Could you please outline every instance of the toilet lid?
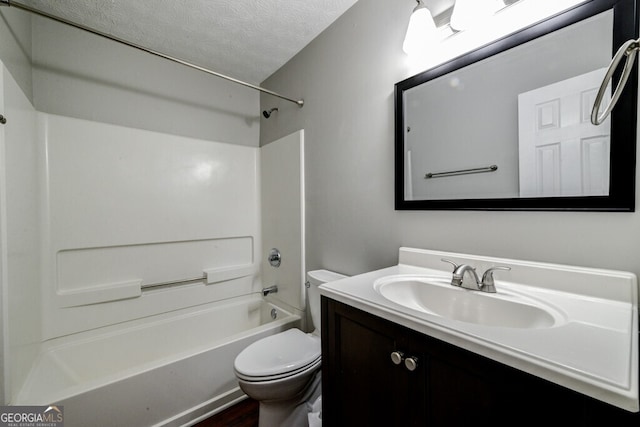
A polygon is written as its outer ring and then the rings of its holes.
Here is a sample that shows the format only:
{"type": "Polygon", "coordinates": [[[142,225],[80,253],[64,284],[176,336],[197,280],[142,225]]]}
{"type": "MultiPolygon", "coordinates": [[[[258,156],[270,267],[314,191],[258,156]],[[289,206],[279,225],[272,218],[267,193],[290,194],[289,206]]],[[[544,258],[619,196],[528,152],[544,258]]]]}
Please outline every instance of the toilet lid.
{"type": "Polygon", "coordinates": [[[235,359],[234,366],[236,372],[246,377],[269,377],[299,370],[317,361],[321,356],[321,341],[319,337],[306,333],[294,328],[281,333],[276,334],[257,341],[245,348],[235,359]]]}

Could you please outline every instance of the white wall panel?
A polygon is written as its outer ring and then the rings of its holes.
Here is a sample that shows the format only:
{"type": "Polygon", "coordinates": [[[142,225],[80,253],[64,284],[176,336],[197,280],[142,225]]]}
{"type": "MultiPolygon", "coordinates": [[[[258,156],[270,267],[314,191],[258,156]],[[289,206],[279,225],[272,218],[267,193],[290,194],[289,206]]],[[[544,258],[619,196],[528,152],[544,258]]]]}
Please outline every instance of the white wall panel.
{"type": "Polygon", "coordinates": [[[278,285],[279,291],[274,297],[299,310],[305,309],[303,285],[305,280],[304,246],[304,131],[300,130],[284,137],[260,149],[262,209],[262,262],[263,278],[265,286],[278,285]],[[272,247],[280,250],[282,257],[281,265],[277,268],[271,267],[267,261],[267,255],[272,247]]]}
{"type": "Polygon", "coordinates": [[[47,170],[44,199],[46,224],[45,229],[45,336],[51,337],[251,292],[257,287],[255,274],[230,274],[231,279],[209,284],[199,283],[141,293],[140,286],[203,276],[205,271],[255,265],[259,246],[259,201],[257,171],[257,148],[201,140],[39,113],[38,127],[47,155],[43,169],[47,170]]]}
{"type": "Polygon", "coordinates": [[[7,123],[0,126],[0,237],[2,241],[0,249],[0,276],[2,283],[2,326],[4,338],[3,355],[5,365],[5,400],[11,402],[25,378],[36,355],[41,337],[40,254],[40,236],[38,198],[39,173],[37,166],[38,150],[36,144],[35,119],[36,112],[27,97],[7,69],[0,62],[0,113],[6,117],[7,123]]]}

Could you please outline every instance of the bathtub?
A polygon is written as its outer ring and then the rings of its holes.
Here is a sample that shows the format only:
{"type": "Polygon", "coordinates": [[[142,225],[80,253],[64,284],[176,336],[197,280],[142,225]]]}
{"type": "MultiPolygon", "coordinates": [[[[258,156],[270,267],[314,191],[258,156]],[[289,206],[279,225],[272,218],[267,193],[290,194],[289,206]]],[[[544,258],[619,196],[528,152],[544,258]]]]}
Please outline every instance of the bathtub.
{"type": "Polygon", "coordinates": [[[173,426],[190,425],[227,407],[244,398],[233,372],[233,362],[237,354],[249,344],[261,338],[299,325],[300,317],[263,300],[258,293],[152,317],[57,339],[45,343],[14,405],[64,405],[65,427],[98,426],[173,426]]]}

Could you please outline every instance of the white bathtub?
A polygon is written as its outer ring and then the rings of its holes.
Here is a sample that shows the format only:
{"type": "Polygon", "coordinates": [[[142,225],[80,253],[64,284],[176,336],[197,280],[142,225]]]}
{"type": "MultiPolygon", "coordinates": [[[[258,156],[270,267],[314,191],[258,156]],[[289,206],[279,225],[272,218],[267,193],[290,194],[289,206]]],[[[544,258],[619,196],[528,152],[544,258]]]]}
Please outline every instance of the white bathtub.
{"type": "Polygon", "coordinates": [[[264,301],[256,294],[122,324],[61,338],[45,343],[36,362],[14,404],[21,405],[46,405],[54,403],[64,405],[65,427],[102,426],[172,426],[189,425],[199,419],[217,412],[243,398],[233,372],[233,362],[237,354],[248,345],[258,339],[299,325],[300,317],[264,301]],[[271,313],[275,309],[278,317],[272,320],[271,313]]]}

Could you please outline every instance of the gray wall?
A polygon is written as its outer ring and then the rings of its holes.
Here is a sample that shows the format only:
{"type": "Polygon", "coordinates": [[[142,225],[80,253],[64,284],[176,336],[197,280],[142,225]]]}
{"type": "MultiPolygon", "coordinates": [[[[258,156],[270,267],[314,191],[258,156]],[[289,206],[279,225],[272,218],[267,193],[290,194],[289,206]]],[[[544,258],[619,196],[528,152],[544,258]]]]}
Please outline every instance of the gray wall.
{"type": "Polygon", "coordinates": [[[410,72],[401,46],[412,5],[408,2],[369,0],[359,2],[287,64],[263,83],[265,87],[305,98],[305,105],[301,110],[262,96],[262,108],[281,105],[279,116],[261,122],[261,144],[266,144],[297,129],[304,128],[306,137],[307,270],[323,267],[345,273],[354,274],[395,264],[399,245],[504,257],[625,270],[640,274],[640,213],[619,213],[395,211],[393,188],[393,151],[394,83],[408,77],[410,72]]]}
{"type": "Polygon", "coordinates": [[[30,100],[33,101],[31,62],[32,49],[31,18],[31,14],[14,9],[10,9],[3,6],[0,10],[0,59],[4,64],[16,80],[21,89],[30,100]]]}
{"type": "Polygon", "coordinates": [[[34,104],[37,111],[178,135],[258,147],[259,129],[259,97],[258,92],[68,26],[37,16],[33,18],[33,82],[34,104]]]}
{"type": "Polygon", "coordinates": [[[259,138],[259,96],[257,92],[93,35],[17,9],[2,7],[0,11],[0,58],[38,111],[185,136],[257,147],[259,138]]]}

